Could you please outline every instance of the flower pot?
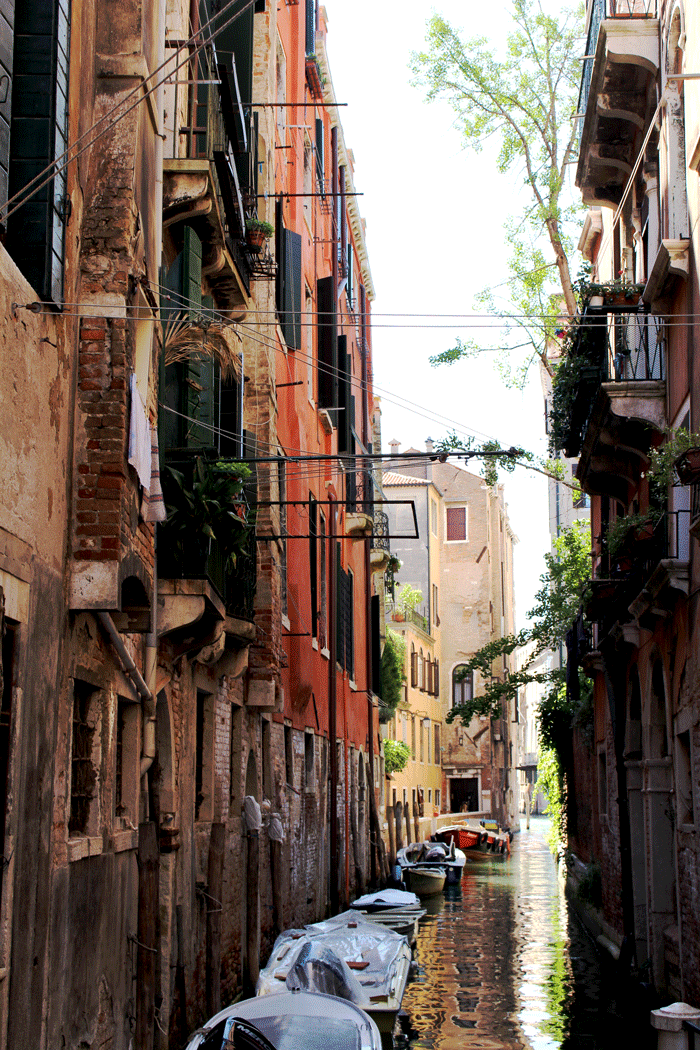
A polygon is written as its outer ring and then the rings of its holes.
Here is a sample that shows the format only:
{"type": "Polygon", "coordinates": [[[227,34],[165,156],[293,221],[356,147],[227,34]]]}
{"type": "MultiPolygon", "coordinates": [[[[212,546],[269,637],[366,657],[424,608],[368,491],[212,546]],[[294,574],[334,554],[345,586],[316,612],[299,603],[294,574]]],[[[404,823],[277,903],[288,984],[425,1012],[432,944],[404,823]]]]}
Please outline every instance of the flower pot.
{"type": "Polygon", "coordinates": [[[246,243],[250,249],[256,252],[260,252],[264,246],[267,236],[263,229],[252,229],[246,230],[246,243]]]}
{"type": "Polygon", "coordinates": [[[688,449],[676,458],[674,465],[681,484],[686,485],[700,480],[700,448],[695,447],[688,449]]]}

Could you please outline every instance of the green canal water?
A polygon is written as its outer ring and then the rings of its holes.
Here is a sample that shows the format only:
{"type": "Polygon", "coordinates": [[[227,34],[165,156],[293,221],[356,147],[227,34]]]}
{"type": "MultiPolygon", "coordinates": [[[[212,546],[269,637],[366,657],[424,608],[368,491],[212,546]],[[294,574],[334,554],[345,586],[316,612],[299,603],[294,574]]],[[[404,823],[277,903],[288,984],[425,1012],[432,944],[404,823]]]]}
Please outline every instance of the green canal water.
{"type": "Polygon", "coordinates": [[[505,862],[468,863],[462,883],[428,902],[429,914],[422,920],[417,934],[416,969],[404,996],[406,1038],[395,1043],[411,1050],[519,1050],[620,1050],[625,1044],[640,1047],[647,1040],[631,1033],[629,1021],[621,1018],[615,996],[616,982],[613,966],[600,955],[568,906],[546,838],[550,821],[541,817],[531,819],[531,827],[514,836],[511,858],[505,862]]]}

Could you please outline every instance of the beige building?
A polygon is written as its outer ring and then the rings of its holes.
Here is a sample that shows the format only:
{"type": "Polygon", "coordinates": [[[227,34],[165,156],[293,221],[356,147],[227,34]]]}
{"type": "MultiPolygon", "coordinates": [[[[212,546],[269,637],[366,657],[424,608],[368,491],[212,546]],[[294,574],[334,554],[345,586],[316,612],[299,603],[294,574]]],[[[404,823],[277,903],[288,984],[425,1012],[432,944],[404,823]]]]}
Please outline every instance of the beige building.
{"type": "MultiPolygon", "coordinates": [[[[383,477],[386,498],[414,501],[419,539],[392,539],[391,546],[403,563],[398,579],[423,591],[421,612],[435,636],[435,651],[440,670],[440,700],[444,719],[452,706],[464,702],[483,685],[476,674],[459,681],[458,671],[483,644],[514,631],[513,568],[513,545],[517,540],[509,524],[502,486],[488,487],[482,478],[455,465],[430,459],[432,441],[427,441],[425,459],[414,448],[407,451],[405,460],[400,459],[397,441],[389,446],[397,457],[383,477]]],[[[509,826],[517,821],[518,801],[514,769],[516,757],[510,730],[516,713],[513,704],[498,719],[474,718],[467,728],[459,720],[443,726],[440,743],[442,771],[441,812],[466,811],[495,818],[509,826]]],[[[391,537],[408,535],[408,513],[402,506],[392,513],[391,537]]],[[[510,672],[511,664],[507,658],[492,672],[497,677],[510,672]]]]}

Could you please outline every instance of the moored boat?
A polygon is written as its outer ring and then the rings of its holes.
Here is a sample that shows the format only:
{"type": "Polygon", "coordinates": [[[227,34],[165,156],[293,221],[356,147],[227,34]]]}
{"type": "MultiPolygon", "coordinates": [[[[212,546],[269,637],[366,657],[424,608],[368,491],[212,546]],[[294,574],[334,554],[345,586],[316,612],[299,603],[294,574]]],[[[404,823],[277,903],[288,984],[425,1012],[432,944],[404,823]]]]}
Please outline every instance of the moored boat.
{"type": "Polygon", "coordinates": [[[418,864],[424,867],[444,867],[446,871],[446,883],[455,884],[461,881],[466,858],[465,853],[455,845],[454,839],[449,843],[429,841],[420,843],[414,843],[399,850],[397,854],[397,861],[402,870],[418,864]]]}
{"type": "Polygon", "coordinates": [[[363,1010],[347,1000],[319,993],[305,992],[287,992],[269,999],[258,997],[233,1004],[215,1015],[191,1037],[185,1050],[296,1050],[300,1047],[331,1047],[335,1050],[381,1050],[381,1036],[376,1025],[363,1010]]]}
{"type": "Polygon", "coordinates": [[[402,869],[403,879],[409,888],[420,896],[431,896],[441,893],[444,888],[447,875],[445,867],[416,864],[408,865],[402,869]]]}
{"type": "Polygon", "coordinates": [[[406,938],[371,921],[357,911],[347,911],[322,922],[310,925],[301,930],[287,930],[277,938],[267,965],[260,973],[256,990],[258,996],[265,996],[298,989],[323,992],[347,999],[367,1012],[382,1032],[391,1032],[403,997],[410,967],[411,951],[406,938]]]}
{"type": "Polygon", "coordinates": [[[510,845],[511,837],[508,831],[503,829],[494,821],[476,823],[472,820],[441,827],[433,838],[444,843],[450,843],[455,842],[464,853],[468,860],[488,859],[486,860],[505,859],[510,853],[510,845]]]}

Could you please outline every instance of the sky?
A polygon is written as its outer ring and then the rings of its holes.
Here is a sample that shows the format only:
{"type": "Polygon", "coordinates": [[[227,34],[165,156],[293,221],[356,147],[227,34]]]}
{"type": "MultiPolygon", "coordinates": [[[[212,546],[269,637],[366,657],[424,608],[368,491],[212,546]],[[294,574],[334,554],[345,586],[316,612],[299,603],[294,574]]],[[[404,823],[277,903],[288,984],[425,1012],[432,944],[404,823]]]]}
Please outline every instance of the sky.
{"type": "MultiPolygon", "coordinates": [[[[545,456],[544,410],[539,376],[536,369],[525,392],[507,389],[495,368],[494,353],[449,366],[431,367],[429,357],[455,346],[455,337],[483,339],[483,347],[497,346],[494,335],[457,316],[478,312],[472,297],[483,288],[500,284],[506,277],[507,246],[502,225],[509,214],[518,214],[518,177],[498,173],[493,146],[478,152],[466,147],[446,103],[425,104],[421,90],[411,86],[410,52],[424,47],[427,20],[434,11],[466,30],[465,36],[488,35],[498,50],[506,35],[508,5],[500,0],[481,5],[463,0],[440,0],[434,7],[416,0],[325,0],[328,22],[327,52],[337,102],[348,104],[340,110],[346,145],[354,154],[354,179],[360,211],[366,221],[368,254],[376,296],[372,306],[375,392],[381,397],[383,451],[394,438],[405,448],[423,448],[426,437],[437,440],[451,431],[498,439],[504,447],[515,445],[545,456]]],[[[547,484],[543,476],[520,469],[502,476],[511,524],[519,540],[514,554],[516,625],[523,626],[544,569],[543,555],[549,548],[547,484]]]]}

